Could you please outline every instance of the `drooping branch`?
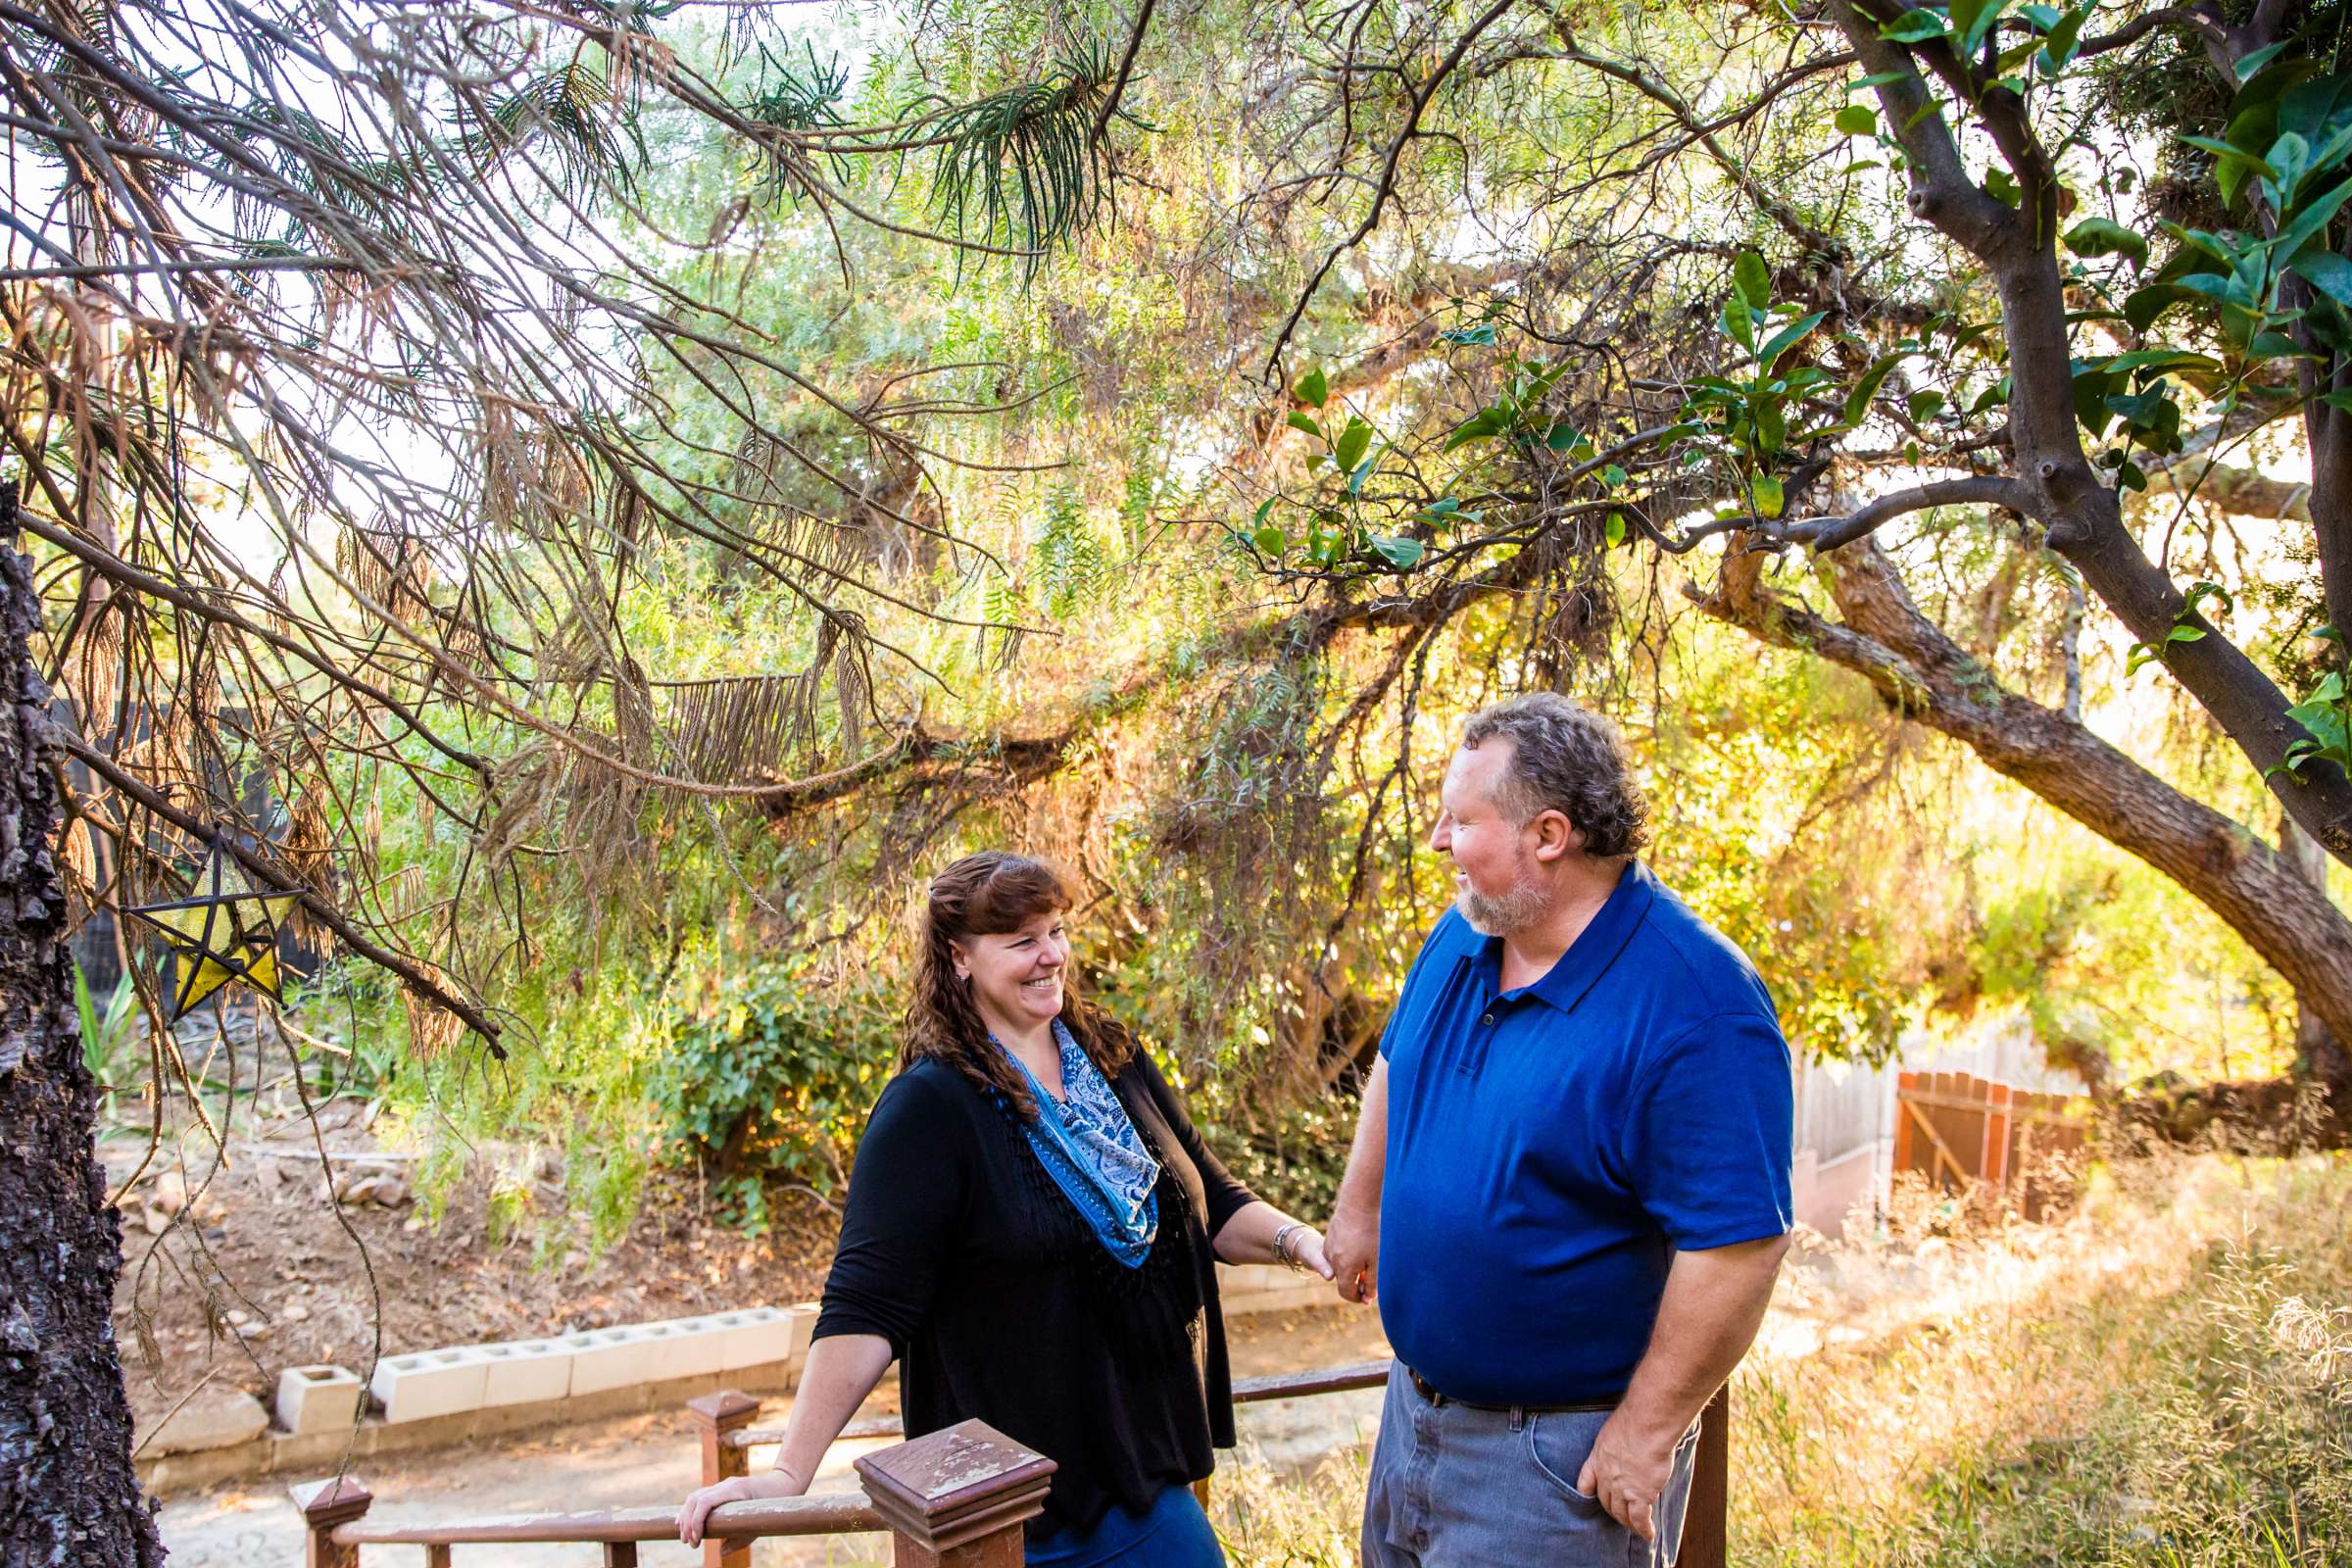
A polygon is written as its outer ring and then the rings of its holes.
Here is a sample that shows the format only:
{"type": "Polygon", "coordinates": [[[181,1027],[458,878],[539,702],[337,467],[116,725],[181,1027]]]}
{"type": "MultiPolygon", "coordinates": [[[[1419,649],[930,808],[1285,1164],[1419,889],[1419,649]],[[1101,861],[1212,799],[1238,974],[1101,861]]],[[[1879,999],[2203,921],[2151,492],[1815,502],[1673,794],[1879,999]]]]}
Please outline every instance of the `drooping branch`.
{"type": "Polygon", "coordinates": [[[2343,1039],[2352,1031],[2352,922],[2284,858],[2243,825],[2179,791],[2071,716],[2011,693],[1918,609],[1886,553],[1866,541],[1819,561],[1841,620],[1832,620],[1778,595],[1736,596],[1688,590],[1705,612],[1766,642],[1828,659],[1866,677],[1899,713],[1966,744],[1980,760],[2105,839],[2153,865],[2219,915],[2343,1039]]]}

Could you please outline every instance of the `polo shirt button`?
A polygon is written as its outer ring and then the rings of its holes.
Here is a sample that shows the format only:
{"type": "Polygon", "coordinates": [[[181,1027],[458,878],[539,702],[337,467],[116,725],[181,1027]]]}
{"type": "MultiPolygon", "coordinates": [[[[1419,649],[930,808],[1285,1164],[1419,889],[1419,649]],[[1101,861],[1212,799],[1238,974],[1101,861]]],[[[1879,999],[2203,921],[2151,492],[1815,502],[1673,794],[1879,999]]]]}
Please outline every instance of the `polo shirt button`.
{"type": "Polygon", "coordinates": [[[1494,1023],[1494,1015],[1491,1012],[1485,1014],[1481,1021],[1482,1025],[1491,1026],[1494,1023]]]}

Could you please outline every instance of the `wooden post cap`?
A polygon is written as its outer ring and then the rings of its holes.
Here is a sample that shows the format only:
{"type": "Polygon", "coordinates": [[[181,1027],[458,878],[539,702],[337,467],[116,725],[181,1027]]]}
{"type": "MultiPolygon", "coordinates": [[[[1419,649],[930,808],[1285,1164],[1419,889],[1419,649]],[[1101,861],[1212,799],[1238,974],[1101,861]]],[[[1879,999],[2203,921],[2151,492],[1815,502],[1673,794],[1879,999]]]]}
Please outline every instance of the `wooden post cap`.
{"type": "Polygon", "coordinates": [[[722,1429],[743,1424],[758,1413],[762,1401],[739,1392],[728,1390],[688,1400],[687,1409],[698,1422],[722,1429]]]}
{"type": "Polygon", "coordinates": [[[372,1494],[355,1477],[347,1475],[291,1487],[289,1491],[308,1527],[316,1533],[327,1530],[360,1517],[366,1513],[372,1501],[372,1494]]]}
{"type": "Polygon", "coordinates": [[[966,1421],[854,1461],[875,1510],[890,1527],[935,1553],[944,1552],[1042,1513],[1055,1462],[975,1419],[966,1421]]]}

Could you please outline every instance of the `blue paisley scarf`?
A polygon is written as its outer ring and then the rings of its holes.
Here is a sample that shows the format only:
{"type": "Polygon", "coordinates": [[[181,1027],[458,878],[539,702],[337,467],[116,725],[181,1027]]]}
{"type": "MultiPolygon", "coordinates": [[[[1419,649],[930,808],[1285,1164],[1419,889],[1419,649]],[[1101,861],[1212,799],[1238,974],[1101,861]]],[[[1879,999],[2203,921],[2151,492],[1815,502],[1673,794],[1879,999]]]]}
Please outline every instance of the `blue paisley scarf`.
{"type": "Polygon", "coordinates": [[[1160,1172],[1109,1083],[1057,1017],[1051,1027],[1059,1052],[1066,1102],[1055,1102],[1014,1053],[1005,1053],[1024,1076],[1040,1114],[1022,1127],[1038,1159],[1114,1259],[1132,1269],[1147,1259],[1156,1235],[1158,1215],[1154,1189],[1160,1172]]]}

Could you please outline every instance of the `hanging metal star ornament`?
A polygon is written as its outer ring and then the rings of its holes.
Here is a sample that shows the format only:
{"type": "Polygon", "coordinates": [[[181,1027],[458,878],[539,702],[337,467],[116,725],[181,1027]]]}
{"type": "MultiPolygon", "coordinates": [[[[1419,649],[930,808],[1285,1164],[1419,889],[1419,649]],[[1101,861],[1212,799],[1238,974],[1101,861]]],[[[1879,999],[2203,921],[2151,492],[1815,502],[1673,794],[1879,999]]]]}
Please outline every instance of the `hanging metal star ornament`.
{"type": "Polygon", "coordinates": [[[124,909],[161,932],[176,962],[169,1021],[175,1022],[230,981],[238,980],[281,1002],[276,929],[300,902],[299,894],[257,890],[234,861],[216,845],[190,898],[124,909]]]}

